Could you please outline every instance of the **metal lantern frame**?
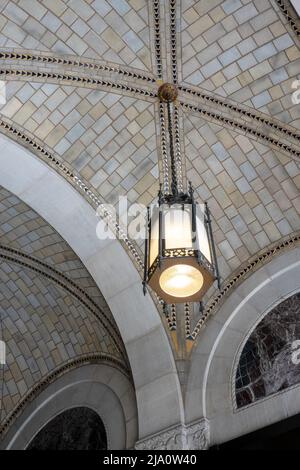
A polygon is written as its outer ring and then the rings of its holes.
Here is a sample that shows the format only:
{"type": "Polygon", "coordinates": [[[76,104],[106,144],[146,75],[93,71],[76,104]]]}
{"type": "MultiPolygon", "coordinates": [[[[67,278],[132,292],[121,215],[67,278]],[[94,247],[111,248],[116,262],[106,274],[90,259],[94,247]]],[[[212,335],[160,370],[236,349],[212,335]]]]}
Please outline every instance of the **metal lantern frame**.
{"type": "Polygon", "coordinates": [[[171,112],[171,102],[175,100],[177,95],[177,90],[171,84],[163,84],[159,90],[159,96],[161,100],[167,103],[171,169],[171,194],[163,194],[160,188],[158,195],[158,201],[156,205],[147,208],[147,227],[145,241],[144,278],[143,283],[144,293],[146,293],[146,286],[149,285],[165,303],[201,302],[205,293],[216,279],[220,288],[220,279],[217,261],[215,245],[213,236],[211,214],[207,203],[205,201],[202,213],[202,221],[198,218],[199,206],[195,201],[193,188],[190,182],[188,193],[178,192],[177,177],[175,166],[171,112]],[[160,285],[160,276],[169,268],[180,264],[194,267],[203,277],[202,287],[195,293],[183,297],[168,294],[160,285]],[[165,215],[166,210],[180,207],[190,218],[189,226],[191,246],[166,246],[166,240],[168,236],[166,232],[165,215]],[[151,250],[151,243],[153,239],[152,226],[154,215],[153,207],[156,208],[155,230],[158,244],[154,259],[151,250]],[[199,223],[206,232],[201,232],[205,239],[206,245],[206,257],[201,248],[202,242],[199,238],[199,223]]]}
{"type": "Polygon", "coordinates": [[[204,225],[207,237],[211,262],[203,253],[200,248],[201,242],[199,239],[197,228],[197,204],[194,198],[194,192],[190,184],[189,194],[181,193],[177,195],[163,195],[161,190],[158,195],[158,253],[153,262],[150,262],[150,242],[152,238],[151,224],[152,220],[151,213],[154,213],[148,206],[147,215],[147,234],[145,242],[144,279],[143,284],[145,293],[146,285],[149,285],[158,295],[163,300],[167,303],[199,302],[209,287],[210,287],[216,279],[219,287],[220,283],[220,279],[213,236],[211,221],[211,215],[207,202],[204,203],[204,225]],[[168,268],[179,264],[184,264],[194,267],[202,274],[204,282],[201,288],[196,294],[182,298],[169,295],[160,287],[159,280],[162,273],[168,268]],[[184,246],[177,248],[166,248],[166,243],[164,221],[164,206],[172,207],[181,205],[183,211],[187,206],[192,209],[191,218],[191,230],[192,246],[184,246]]]}

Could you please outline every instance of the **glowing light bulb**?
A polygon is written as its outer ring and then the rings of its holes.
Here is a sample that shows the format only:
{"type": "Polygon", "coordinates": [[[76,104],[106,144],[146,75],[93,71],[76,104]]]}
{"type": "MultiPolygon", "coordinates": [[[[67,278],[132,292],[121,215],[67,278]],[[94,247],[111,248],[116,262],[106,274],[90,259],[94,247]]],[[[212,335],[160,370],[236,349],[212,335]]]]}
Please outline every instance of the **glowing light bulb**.
{"type": "Polygon", "coordinates": [[[159,281],[161,289],[169,295],[176,297],[187,297],[193,295],[200,290],[204,282],[202,274],[195,268],[189,265],[179,264],[166,269],[161,275],[159,281]]]}

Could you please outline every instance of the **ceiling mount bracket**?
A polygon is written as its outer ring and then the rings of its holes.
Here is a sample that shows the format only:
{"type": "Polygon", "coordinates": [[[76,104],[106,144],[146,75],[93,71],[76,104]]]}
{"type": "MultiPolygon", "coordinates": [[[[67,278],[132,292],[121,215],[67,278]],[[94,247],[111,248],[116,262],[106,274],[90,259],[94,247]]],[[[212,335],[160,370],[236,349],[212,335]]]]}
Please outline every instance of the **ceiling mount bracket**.
{"type": "Polygon", "coordinates": [[[158,92],[158,96],[161,101],[168,103],[174,102],[176,100],[178,95],[178,91],[177,87],[173,84],[169,83],[164,83],[159,87],[158,92]]]}

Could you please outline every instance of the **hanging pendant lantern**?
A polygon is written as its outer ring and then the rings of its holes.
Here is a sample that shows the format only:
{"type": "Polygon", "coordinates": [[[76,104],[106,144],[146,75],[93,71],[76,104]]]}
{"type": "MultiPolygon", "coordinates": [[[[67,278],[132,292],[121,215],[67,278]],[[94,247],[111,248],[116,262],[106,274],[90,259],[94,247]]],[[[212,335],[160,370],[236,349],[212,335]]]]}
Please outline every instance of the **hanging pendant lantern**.
{"type": "Polygon", "coordinates": [[[170,103],[176,99],[177,91],[173,85],[165,84],[160,87],[159,94],[160,99],[168,104],[168,122],[172,179],[171,184],[172,194],[164,194],[159,190],[158,203],[148,208],[147,233],[145,244],[144,291],[146,293],[146,284],[150,286],[165,303],[199,302],[215,280],[219,279],[215,247],[212,232],[210,211],[207,204],[199,205],[195,202],[193,189],[190,182],[188,193],[178,192],[177,185],[177,179],[174,158],[170,103]]]}

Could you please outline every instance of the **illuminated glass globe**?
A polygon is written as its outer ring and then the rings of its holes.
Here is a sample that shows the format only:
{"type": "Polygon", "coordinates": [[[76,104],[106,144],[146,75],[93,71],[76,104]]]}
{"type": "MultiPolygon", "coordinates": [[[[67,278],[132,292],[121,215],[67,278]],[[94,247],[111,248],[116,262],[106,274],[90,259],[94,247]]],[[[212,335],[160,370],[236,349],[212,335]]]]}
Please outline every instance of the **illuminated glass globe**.
{"type": "Polygon", "coordinates": [[[204,280],[202,274],[196,269],[192,266],[185,264],[180,264],[167,268],[160,276],[159,282],[161,289],[169,295],[176,297],[184,298],[189,297],[195,294],[202,288],[204,280]]]}

